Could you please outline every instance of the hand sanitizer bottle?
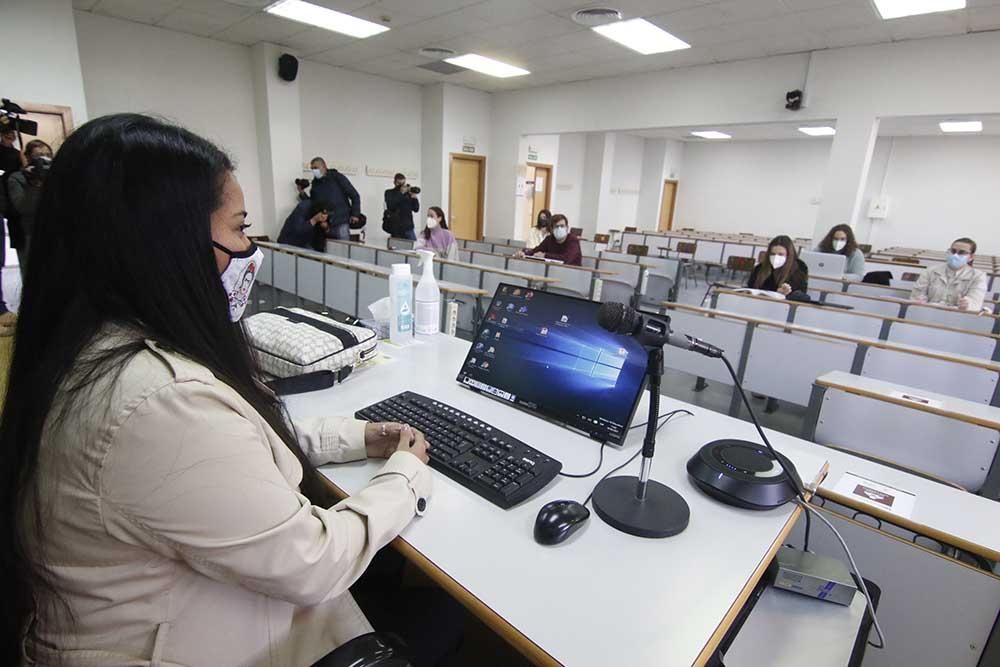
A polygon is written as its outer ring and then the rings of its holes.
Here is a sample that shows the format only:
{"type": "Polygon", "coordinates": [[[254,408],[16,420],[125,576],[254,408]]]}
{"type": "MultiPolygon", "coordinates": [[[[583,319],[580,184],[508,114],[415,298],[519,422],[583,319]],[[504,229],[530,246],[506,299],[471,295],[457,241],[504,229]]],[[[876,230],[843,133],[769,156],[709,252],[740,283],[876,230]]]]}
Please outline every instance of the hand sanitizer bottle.
{"type": "Polygon", "coordinates": [[[428,335],[439,333],[440,329],[441,309],[441,293],[434,275],[433,266],[434,251],[418,250],[422,263],[422,276],[416,288],[415,295],[415,330],[417,334],[428,335]]]}

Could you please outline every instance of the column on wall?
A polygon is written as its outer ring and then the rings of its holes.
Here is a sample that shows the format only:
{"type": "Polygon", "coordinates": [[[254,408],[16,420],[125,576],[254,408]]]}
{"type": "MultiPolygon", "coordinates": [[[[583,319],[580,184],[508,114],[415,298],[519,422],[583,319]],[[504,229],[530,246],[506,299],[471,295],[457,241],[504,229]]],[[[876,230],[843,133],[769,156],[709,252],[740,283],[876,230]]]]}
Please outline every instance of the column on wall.
{"type": "Polygon", "coordinates": [[[437,201],[449,213],[449,203],[444,200],[444,182],[450,177],[447,172],[449,165],[443,144],[444,108],[444,84],[425,85],[421,91],[422,105],[421,128],[422,126],[421,150],[422,201],[435,205],[437,201]]]}
{"type": "Polygon", "coordinates": [[[285,50],[273,44],[259,43],[251,48],[254,85],[254,102],[260,164],[263,213],[259,233],[276,238],[282,223],[297,202],[294,179],[303,177],[300,96],[298,81],[288,82],[278,77],[278,59],[285,50]]]}
{"type": "Polygon", "coordinates": [[[666,155],[666,139],[647,138],[644,142],[642,169],[636,219],[636,225],[641,229],[655,230],[658,226],[660,207],[662,198],[666,155]]]}
{"type": "Polygon", "coordinates": [[[832,144],[825,178],[822,201],[813,235],[813,239],[821,239],[833,225],[845,223],[854,226],[858,221],[867,184],[869,170],[878,134],[879,120],[873,113],[859,111],[837,118],[837,132],[832,144]]]}

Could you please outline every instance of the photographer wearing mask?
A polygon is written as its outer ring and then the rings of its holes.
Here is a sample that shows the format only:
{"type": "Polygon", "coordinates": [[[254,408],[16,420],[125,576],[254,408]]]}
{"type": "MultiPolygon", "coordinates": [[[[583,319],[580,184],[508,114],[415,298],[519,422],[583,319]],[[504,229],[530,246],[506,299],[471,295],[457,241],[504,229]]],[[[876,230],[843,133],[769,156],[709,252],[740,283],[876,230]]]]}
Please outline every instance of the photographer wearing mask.
{"type": "Polygon", "coordinates": [[[313,176],[310,198],[316,201],[328,202],[330,209],[329,228],[326,233],[328,237],[341,240],[349,240],[349,224],[359,222],[361,212],[361,197],[347,177],[336,170],[328,169],[325,160],[318,156],[311,160],[310,165],[313,176]]]}
{"type": "Polygon", "coordinates": [[[34,140],[27,143],[24,153],[27,165],[8,179],[7,187],[11,207],[18,214],[22,236],[19,249],[20,271],[23,279],[26,273],[30,244],[32,239],[36,212],[43,185],[48,174],[53,155],[51,147],[42,140],[34,140]]]}
{"type": "Polygon", "coordinates": [[[405,175],[398,173],[394,175],[394,187],[386,190],[384,194],[385,204],[384,222],[383,229],[389,232],[392,237],[412,240],[416,240],[413,218],[413,213],[419,212],[419,201],[414,195],[419,194],[421,189],[407,185],[405,175]]]}
{"type": "Polygon", "coordinates": [[[582,253],[578,238],[570,232],[569,223],[565,215],[557,214],[551,217],[552,234],[548,236],[538,245],[531,249],[517,252],[515,256],[520,257],[527,256],[560,261],[565,264],[570,265],[580,266],[582,262],[582,253]]]}
{"type": "Polygon", "coordinates": [[[299,203],[288,217],[284,223],[278,237],[278,243],[293,245],[318,251],[325,252],[326,240],[326,232],[329,228],[329,211],[331,207],[328,202],[305,200],[299,203]]]}
{"type": "MultiPolygon", "coordinates": [[[[20,244],[16,220],[11,220],[17,216],[10,204],[7,193],[7,182],[10,176],[18,171],[22,166],[22,155],[14,145],[17,139],[17,133],[13,127],[9,125],[9,118],[5,116],[0,116],[0,121],[4,121],[8,124],[0,125],[0,217],[0,239],[2,239],[4,223],[9,228],[12,247],[17,248],[20,244]]],[[[2,281],[0,281],[0,335],[9,335],[8,328],[12,334],[12,327],[16,320],[16,315],[8,310],[2,295],[2,281]]],[[[0,268],[5,264],[5,255],[6,243],[0,243],[0,268]]]]}

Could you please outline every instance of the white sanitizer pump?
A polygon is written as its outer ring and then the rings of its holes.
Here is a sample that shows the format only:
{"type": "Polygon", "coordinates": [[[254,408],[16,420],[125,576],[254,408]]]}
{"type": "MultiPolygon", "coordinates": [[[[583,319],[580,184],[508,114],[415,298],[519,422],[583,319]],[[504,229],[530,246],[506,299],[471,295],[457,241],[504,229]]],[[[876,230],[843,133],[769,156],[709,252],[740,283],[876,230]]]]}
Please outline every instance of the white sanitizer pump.
{"type": "Polygon", "coordinates": [[[441,293],[434,275],[433,262],[435,252],[427,250],[418,250],[422,264],[422,275],[415,292],[415,333],[425,335],[437,334],[440,330],[441,312],[441,293]]]}

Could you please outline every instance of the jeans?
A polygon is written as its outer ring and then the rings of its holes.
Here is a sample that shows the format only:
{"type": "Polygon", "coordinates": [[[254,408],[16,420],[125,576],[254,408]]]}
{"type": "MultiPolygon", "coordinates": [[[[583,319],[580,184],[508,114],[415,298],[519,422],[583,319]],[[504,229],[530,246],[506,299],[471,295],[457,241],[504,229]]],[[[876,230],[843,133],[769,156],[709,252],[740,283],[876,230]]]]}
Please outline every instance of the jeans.
{"type": "Polygon", "coordinates": [[[349,240],[350,235],[349,232],[349,223],[344,223],[331,226],[329,234],[330,237],[337,240],[349,240]]]}
{"type": "Polygon", "coordinates": [[[414,228],[411,228],[403,232],[402,238],[414,241],[416,240],[416,237],[414,228]]]}

